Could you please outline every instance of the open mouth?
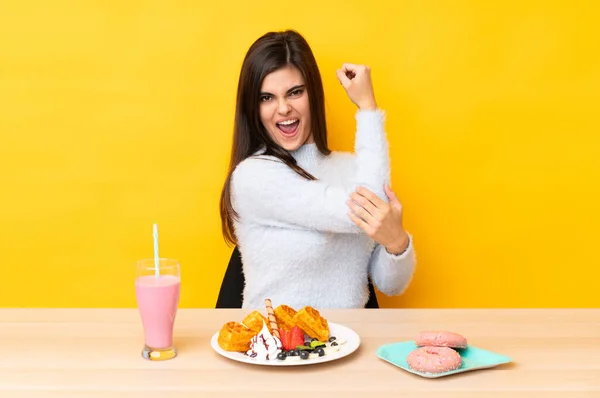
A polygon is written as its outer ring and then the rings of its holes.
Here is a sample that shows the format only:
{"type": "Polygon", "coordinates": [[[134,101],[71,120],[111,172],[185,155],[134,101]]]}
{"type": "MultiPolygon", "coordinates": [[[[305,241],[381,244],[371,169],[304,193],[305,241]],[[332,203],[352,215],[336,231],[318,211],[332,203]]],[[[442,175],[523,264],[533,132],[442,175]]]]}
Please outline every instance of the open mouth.
{"type": "Polygon", "coordinates": [[[281,133],[286,136],[291,136],[295,135],[298,129],[299,123],[299,119],[293,119],[295,120],[290,120],[279,123],[276,123],[277,126],[281,133]]]}

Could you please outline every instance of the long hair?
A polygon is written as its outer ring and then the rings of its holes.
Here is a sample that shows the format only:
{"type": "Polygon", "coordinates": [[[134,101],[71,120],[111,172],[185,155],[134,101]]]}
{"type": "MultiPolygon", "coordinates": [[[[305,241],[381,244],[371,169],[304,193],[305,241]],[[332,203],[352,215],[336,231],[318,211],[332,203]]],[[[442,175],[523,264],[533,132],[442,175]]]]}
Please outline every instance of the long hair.
{"type": "Polygon", "coordinates": [[[244,58],[238,83],[232,149],[228,172],[222,191],[220,201],[220,212],[222,224],[222,233],[227,244],[233,245],[237,244],[233,223],[238,216],[232,205],[230,194],[231,175],[240,162],[247,158],[264,146],[264,154],[276,157],[302,177],[311,180],[316,179],[300,167],[290,153],[275,142],[260,121],[259,98],[263,80],[270,73],[287,66],[293,66],[299,70],[304,79],[309,100],[309,108],[311,116],[311,131],[317,149],[327,156],[331,152],[327,144],[327,136],[323,86],[319,70],[310,46],[300,34],[293,30],[288,30],[281,32],[270,32],[263,35],[252,44],[244,58]]]}

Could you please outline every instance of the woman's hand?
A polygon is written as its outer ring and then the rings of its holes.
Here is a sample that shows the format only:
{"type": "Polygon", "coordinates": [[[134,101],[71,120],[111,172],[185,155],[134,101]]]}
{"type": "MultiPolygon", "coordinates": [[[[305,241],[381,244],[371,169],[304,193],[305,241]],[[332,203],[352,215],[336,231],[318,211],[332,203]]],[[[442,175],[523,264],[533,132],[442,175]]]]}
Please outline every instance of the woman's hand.
{"type": "Polygon", "coordinates": [[[337,76],[342,86],[343,86],[352,102],[356,104],[360,110],[373,110],[377,109],[377,105],[372,85],[370,68],[368,66],[345,63],[342,67],[336,71],[337,76]]]}
{"type": "Polygon", "coordinates": [[[367,235],[386,248],[389,253],[398,255],[402,253],[407,249],[409,242],[409,237],[402,224],[402,217],[403,211],[402,206],[395,194],[388,185],[385,185],[385,191],[390,203],[388,204],[382,200],[366,188],[358,188],[357,191],[352,193],[347,203],[351,210],[348,214],[352,221],[367,233],[367,235]]]}

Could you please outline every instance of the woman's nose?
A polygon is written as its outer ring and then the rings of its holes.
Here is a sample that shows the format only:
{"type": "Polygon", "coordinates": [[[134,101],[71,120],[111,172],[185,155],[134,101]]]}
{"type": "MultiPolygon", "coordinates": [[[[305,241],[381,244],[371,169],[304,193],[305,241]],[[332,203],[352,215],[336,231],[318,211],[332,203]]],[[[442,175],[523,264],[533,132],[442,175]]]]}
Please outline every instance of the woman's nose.
{"type": "Polygon", "coordinates": [[[287,100],[283,99],[279,101],[278,108],[278,112],[283,115],[288,114],[291,108],[288,103],[287,100]]]}

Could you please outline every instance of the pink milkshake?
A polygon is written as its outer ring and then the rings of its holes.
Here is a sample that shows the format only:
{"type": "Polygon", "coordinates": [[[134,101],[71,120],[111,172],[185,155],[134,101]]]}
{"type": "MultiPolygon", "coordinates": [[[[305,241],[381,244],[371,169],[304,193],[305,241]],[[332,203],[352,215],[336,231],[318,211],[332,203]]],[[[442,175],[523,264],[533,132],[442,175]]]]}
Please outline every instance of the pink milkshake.
{"type": "Polygon", "coordinates": [[[177,310],[180,287],[180,279],[172,275],[162,275],[158,277],[152,276],[145,276],[139,277],[136,281],[136,292],[139,309],[144,327],[146,345],[155,349],[165,349],[173,346],[173,328],[177,310]]]}
{"type": "Polygon", "coordinates": [[[177,354],[173,342],[173,332],[180,294],[180,286],[179,265],[174,260],[160,259],[159,273],[157,274],[150,260],[142,260],[138,265],[138,274],[135,281],[135,288],[138,307],[144,329],[145,345],[142,354],[144,358],[152,360],[162,360],[174,358],[177,354]]]}

